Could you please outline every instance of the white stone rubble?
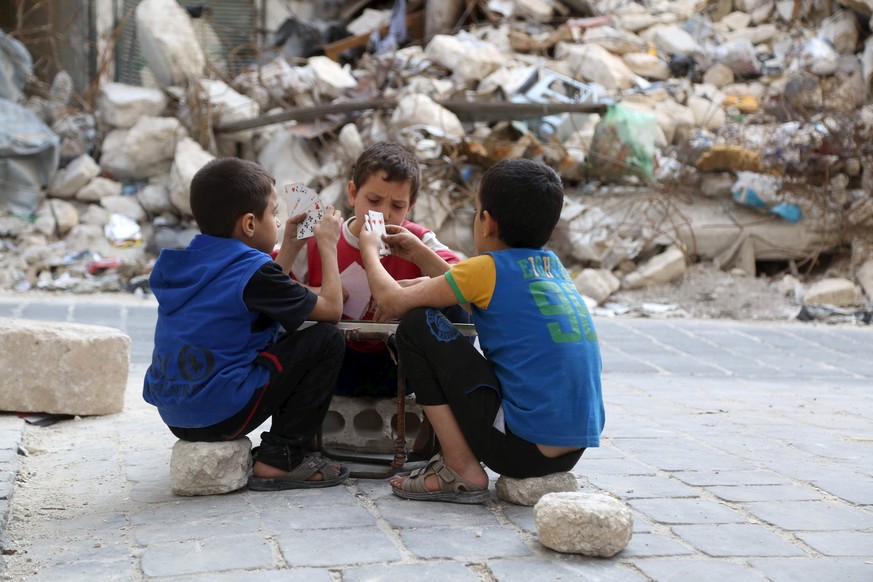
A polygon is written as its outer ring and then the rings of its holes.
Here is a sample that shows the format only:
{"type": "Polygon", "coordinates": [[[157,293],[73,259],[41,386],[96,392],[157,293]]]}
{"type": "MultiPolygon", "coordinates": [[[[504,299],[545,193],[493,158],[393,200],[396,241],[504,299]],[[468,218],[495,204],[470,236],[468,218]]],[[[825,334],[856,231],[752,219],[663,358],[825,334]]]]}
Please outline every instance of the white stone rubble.
{"type": "Polygon", "coordinates": [[[247,436],[237,440],[222,442],[191,442],[179,440],[173,446],[170,464],[170,481],[171,491],[177,496],[196,496],[221,494],[238,490],[246,485],[252,464],[251,453],[251,441],[247,436]]]}
{"type": "Polygon", "coordinates": [[[633,514],[621,501],[607,495],[578,492],[546,493],[534,507],[534,518],[540,543],[549,548],[564,553],[572,553],[598,557],[611,557],[625,548],[631,539],[633,528],[633,514]]]}

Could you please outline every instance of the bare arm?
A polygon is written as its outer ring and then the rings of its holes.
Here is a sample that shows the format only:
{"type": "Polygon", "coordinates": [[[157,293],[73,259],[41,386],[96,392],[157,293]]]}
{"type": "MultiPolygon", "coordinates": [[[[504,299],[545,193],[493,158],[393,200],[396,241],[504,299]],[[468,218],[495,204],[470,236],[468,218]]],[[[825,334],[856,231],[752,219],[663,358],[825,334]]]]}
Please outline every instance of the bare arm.
{"type": "Polygon", "coordinates": [[[405,228],[397,225],[386,225],[387,234],[384,239],[391,249],[392,254],[414,263],[427,277],[438,277],[449,270],[450,266],[446,261],[414,234],[405,228]]]}
{"type": "Polygon", "coordinates": [[[329,205],[325,213],[325,217],[315,226],[314,231],[322,264],[322,283],[315,306],[310,314],[310,319],[318,321],[338,322],[342,315],[343,305],[343,295],[337,263],[337,245],[342,224],[342,217],[340,212],[329,205]]]}
{"type": "MultiPolygon", "coordinates": [[[[370,288],[378,308],[379,321],[398,319],[412,309],[425,306],[439,308],[450,306],[459,302],[454,292],[445,277],[437,276],[421,281],[415,285],[404,287],[394,280],[381,264],[378,253],[379,233],[363,231],[359,240],[360,249],[370,288]]],[[[447,265],[442,273],[449,269],[447,265]]]]}
{"type": "Polygon", "coordinates": [[[284,234],[279,252],[275,260],[282,268],[285,273],[290,275],[292,266],[299,252],[308,244],[306,239],[297,239],[296,232],[298,223],[302,222],[306,217],[307,213],[301,213],[291,217],[286,221],[284,234]]]}

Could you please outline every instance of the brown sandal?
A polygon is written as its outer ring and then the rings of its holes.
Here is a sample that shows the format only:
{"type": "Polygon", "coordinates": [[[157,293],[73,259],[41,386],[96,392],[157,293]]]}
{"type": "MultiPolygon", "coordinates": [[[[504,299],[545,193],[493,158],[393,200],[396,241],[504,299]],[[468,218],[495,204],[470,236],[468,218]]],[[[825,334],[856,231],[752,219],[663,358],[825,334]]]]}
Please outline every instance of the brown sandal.
{"type": "Polygon", "coordinates": [[[293,489],[320,488],[338,485],[346,481],[350,473],[350,469],[341,465],[336,466],[316,457],[306,456],[298,466],[282,477],[268,478],[251,476],[248,481],[249,489],[259,491],[273,491],[293,489]],[[309,480],[316,473],[322,474],[322,480],[309,480]]]}
{"type": "Polygon", "coordinates": [[[461,476],[445,464],[441,454],[432,456],[426,467],[414,471],[406,479],[400,488],[391,486],[394,494],[405,499],[425,501],[439,501],[466,504],[480,504],[491,499],[489,490],[478,487],[461,476]],[[432,474],[436,475],[440,486],[440,491],[429,491],[426,486],[425,479],[432,474]]]}

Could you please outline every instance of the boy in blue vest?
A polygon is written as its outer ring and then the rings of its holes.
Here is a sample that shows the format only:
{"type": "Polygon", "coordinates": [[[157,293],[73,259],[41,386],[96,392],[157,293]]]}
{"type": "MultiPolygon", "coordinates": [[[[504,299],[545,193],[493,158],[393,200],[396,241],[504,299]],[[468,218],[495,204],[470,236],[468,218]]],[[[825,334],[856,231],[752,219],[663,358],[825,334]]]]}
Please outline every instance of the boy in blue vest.
{"type": "MultiPolygon", "coordinates": [[[[334,486],[346,480],[349,470],[307,454],[307,446],[326,416],[345,348],[344,338],[334,324],[341,318],[343,302],[335,248],[342,223],[340,213],[329,207],[313,232],[321,253],[324,280],[318,295],[291,280],[270,256],[279,236],[278,199],[273,178],[256,164],[234,158],[213,159],[195,174],[190,187],[191,211],[201,231],[184,250],[164,249],[150,274],[150,285],[159,303],[153,358],[144,380],[143,399],[157,407],[163,421],[178,438],[189,441],[228,441],[243,437],[271,417],[270,431],[262,433],[260,446],[253,450],[253,467],[248,486],[255,491],[334,486]],[[324,322],[297,330],[305,320],[324,322]]],[[[280,259],[292,261],[307,242],[296,240],[296,225],[306,217],[304,213],[288,219],[280,259]]]]}
{"type": "MultiPolygon", "coordinates": [[[[426,279],[410,287],[402,287],[380,267],[377,233],[362,232],[360,247],[380,321],[403,317],[396,333],[397,347],[408,381],[442,445],[442,453],[431,458],[426,467],[389,481],[395,494],[403,498],[477,504],[489,499],[488,477],[480,462],[498,473],[515,478],[535,477],[572,469],[587,447],[598,447],[605,417],[601,389],[601,358],[593,321],[573,282],[555,253],[543,249],[557,224],[563,204],[563,187],[557,174],[544,164],[521,159],[501,161],[484,174],[477,198],[474,238],[479,255],[454,265],[442,276],[426,279]],[[438,309],[455,304],[470,306],[484,356],[454,328],[438,309]]],[[[384,238],[395,253],[422,265],[435,260],[428,249],[400,227],[393,226],[384,238]]]]}

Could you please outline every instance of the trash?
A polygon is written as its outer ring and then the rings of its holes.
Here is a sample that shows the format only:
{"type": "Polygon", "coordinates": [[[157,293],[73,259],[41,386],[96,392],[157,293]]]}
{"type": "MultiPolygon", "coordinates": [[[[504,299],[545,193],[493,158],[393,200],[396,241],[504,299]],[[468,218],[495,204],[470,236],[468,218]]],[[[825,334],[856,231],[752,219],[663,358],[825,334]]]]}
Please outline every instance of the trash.
{"type": "MultiPolygon", "coordinates": [[[[547,103],[551,102],[568,103],[598,103],[601,99],[600,91],[596,85],[585,84],[545,68],[537,68],[516,92],[509,97],[512,102],[525,103],[547,103]]],[[[532,130],[544,143],[556,139],[561,142],[566,142],[576,127],[581,125],[580,118],[587,114],[576,114],[565,113],[545,116],[533,120],[513,122],[513,126],[521,131],[532,130]]]]}
{"type": "Polygon", "coordinates": [[[640,176],[651,179],[653,175],[653,165],[657,124],[655,115],[631,110],[618,104],[610,104],[595,131],[589,156],[590,174],[599,179],[604,179],[632,176],[640,176]]]}
{"type": "Polygon", "coordinates": [[[111,269],[117,269],[124,263],[117,257],[108,257],[106,258],[97,258],[89,263],[87,269],[91,275],[95,275],[111,269]]]}
{"type": "Polygon", "coordinates": [[[133,220],[120,214],[111,214],[107,223],[104,229],[104,233],[107,239],[114,245],[120,247],[134,246],[142,243],[142,233],[139,225],[133,220]]]}
{"type": "Polygon", "coordinates": [[[802,210],[795,204],[782,200],[780,193],[782,186],[782,180],[778,177],[768,174],[741,171],[737,173],[737,179],[731,190],[733,200],[744,206],[758,210],[762,210],[782,217],[792,222],[798,222],[803,216],[802,210]]]}
{"type": "Polygon", "coordinates": [[[0,179],[2,183],[0,190],[0,207],[4,206],[15,213],[27,215],[35,211],[42,197],[41,189],[49,184],[57,169],[60,156],[60,140],[33,112],[5,99],[0,99],[0,179]]]}
{"type": "Polygon", "coordinates": [[[32,68],[32,57],[24,45],[18,40],[0,30],[0,71],[0,99],[6,99],[13,102],[17,101],[24,87],[32,68]]]}
{"type": "Polygon", "coordinates": [[[873,307],[858,309],[854,309],[842,308],[824,305],[803,305],[800,309],[795,317],[800,321],[808,322],[815,321],[837,324],[863,324],[868,325],[873,323],[873,307]]]}

